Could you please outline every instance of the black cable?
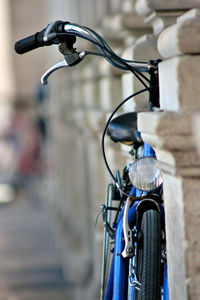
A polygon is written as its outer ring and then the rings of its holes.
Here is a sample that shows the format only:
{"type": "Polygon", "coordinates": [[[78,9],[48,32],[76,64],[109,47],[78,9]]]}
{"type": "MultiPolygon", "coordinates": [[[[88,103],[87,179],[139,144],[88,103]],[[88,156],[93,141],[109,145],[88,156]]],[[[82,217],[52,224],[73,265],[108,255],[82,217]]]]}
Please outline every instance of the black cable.
{"type": "Polygon", "coordinates": [[[104,162],[109,173],[115,184],[120,191],[124,194],[124,193],[118,183],[109,166],[108,163],[105,152],[105,137],[107,130],[108,127],[114,115],[123,104],[132,98],[138,95],[147,91],[149,90],[145,88],[146,89],[143,89],[130,95],[126,98],[117,106],[109,117],[106,123],[102,136],[101,145],[102,149],[102,153],[104,161],[104,162]]]}
{"type": "MultiPolygon", "coordinates": [[[[115,67],[116,65],[115,63],[114,65],[112,61],[113,58],[109,55],[99,52],[87,51],[88,50],[84,51],[86,55],[87,54],[96,56],[103,57],[109,60],[110,64],[111,62],[115,67]]],[[[118,66],[116,67],[120,68],[124,70],[126,70],[128,69],[124,66],[118,66]]]]}
{"type": "MultiPolygon", "coordinates": [[[[107,169],[116,186],[122,194],[126,195],[128,197],[132,198],[133,200],[137,200],[144,199],[145,196],[137,197],[131,196],[125,193],[119,185],[116,180],[109,166],[106,158],[105,151],[104,143],[106,132],[110,122],[114,115],[121,106],[130,99],[146,91],[147,91],[151,92],[151,88],[147,86],[144,82],[136,72],[137,72],[142,75],[144,75],[142,73],[133,67],[129,65],[121,58],[117,56],[114,52],[107,49],[102,45],[95,39],[90,36],[86,36],[85,34],[81,34],[76,32],[67,32],[65,33],[59,33],[58,36],[72,35],[77,36],[78,36],[87,40],[98,46],[102,49],[106,51],[113,57],[113,56],[118,60],[130,70],[140,81],[145,87],[145,89],[143,89],[137,92],[132,94],[126,98],[117,106],[108,119],[102,135],[102,144],[101,142],[102,148],[102,152],[104,161],[107,169]]],[[[150,80],[144,76],[147,81],[150,82],[150,80]]],[[[105,51],[104,53],[103,53],[105,56],[105,51]]]]}
{"type": "MultiPolygon", "coordinates": [[[[73,25],[80,28],[84,31],[86,31],[90,36],[92,32],[92,34],[95,36],[95,40],[97,37],[99,42],[100,40],[101,45],[111,53],[114,54],[114,52],[104,39],[96,32],[90,28],[85,26],[81,26],[83,25],[73,23],[72,25],[73,25]]],[[[104,50],[102,50],[99,46],[97,46],[101,49],[99,49],[101,52],[101,53],[107,55],[104,50]],[[103,53],[102,52],[103,51],[103,53]]],[[[113,65],[119,68],[119,63],[117,65],[115,64],[113,65]]],[[[135,62],[133,61],[129,61],[125,60],[125,62],[135,62]]],[[[113,63],[110,59],[109,62],[113,64],[113,63]]],[[[109,57],[106,56],[104,57],[109,59],[109,57]]],[[[123,69],[128,69],[124,67],[123,67],[123,69]]],[[[139,62],[142,63],[144,62],[139,62]]],[[[120,67],[121,69],[121,66],[120,67]]]]}
{"type": "Polygon", "coordinates": [[[150,82],[150,80],[142,73],[134,67],[129,65],[129,64],[125,62],[125,60],[120,57],[114,53],[114,52],[107,49],[106,49],[111,56],[112,54],[113,59],[114,59],[118,61],[125,66],[126,66],[127,70],[131,71],[144,86],[145,88],[149,88],[148,87],[145,83],[140,77],[140,76],[144,78],[149,84],[150,82]]]}
{"type": "Polygon", "coordinates": [[[98,52],[88,51],[87,50],[83,52],[87,53],[86,54],[98,56],[110,59],[111,59],[113,58],[109,55],[98,52]]]}
{"type": "Polygon", "coordinates": [[[108,55],[104,52],[99,52],[87,51],[88,50],[84,51],[86,54],[98,56],[103,57],[109,61],[109,63],[110,63],[114,66],[121,69],[126,70],[128,69],[124,66],[120,66],[119,64],[117,64],[113,61],[112,60],[113,58],[109,55],[108,55]]]}
{"type": "Polygon", "coordinates": [[[119,60],[121,64],[125,65],[127,68],[127,70],[131,71],[144,86],[146,89],[150,89],[148,87],[140,77],[141,75],[149,84],[150,82],[150,80],[139,71],[135,68],[126,63],[123,59],[118,56],[113,52],[112,52],[104,47],[106,46],[101,45],[98,41],[90,36],[86,36],[85,34],[81,34],[77,32],[68,32],[64,33],[58,33],[58,36],[71,35],[77,36],[81,38],[85,39],[91,42],[106,51],[117,60],[119,60]],[[139,76],[138,74],[139,72],[139,76]]]}
{"type": "MultiPolygon", "coordinates": [[[[81,28],[83,28],[87,30],[88,32],[88,30],[96,36],[100,41],[104,47],[107,47],[105,48],[109,50],[107,51],[109,51],[115,56],[122,61],[126,63],[132,62],[133,63],[144,63],[140,61],[132,61],[124,59],[119,56],[115,53],[104,39],[96,32],[92,29],[88,27],[82,27],[81,25],[81,28]]],[[[133,66],[129,66],[131,67],[137,72],[146,80],[148,81],[146,82],[150,82],[148,78],[134,67],[133,66]]]]}

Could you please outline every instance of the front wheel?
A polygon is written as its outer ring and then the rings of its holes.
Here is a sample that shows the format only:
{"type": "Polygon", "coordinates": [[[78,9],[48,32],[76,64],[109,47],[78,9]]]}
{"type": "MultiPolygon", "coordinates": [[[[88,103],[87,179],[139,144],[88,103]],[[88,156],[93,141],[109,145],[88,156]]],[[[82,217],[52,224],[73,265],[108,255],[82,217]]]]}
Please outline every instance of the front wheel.
{"type": "Polygon", "coordinates": [[[136,258],[136,272],[138,280],[141,285],[139,290],[135,289],[135,300],[161,300],[161,290],[160,286],[161,282],[161,228],[160,215],[157,211],[153,210],[149,210],[143,213],[140,231],[138,235],[138,244],[136,258]]]}

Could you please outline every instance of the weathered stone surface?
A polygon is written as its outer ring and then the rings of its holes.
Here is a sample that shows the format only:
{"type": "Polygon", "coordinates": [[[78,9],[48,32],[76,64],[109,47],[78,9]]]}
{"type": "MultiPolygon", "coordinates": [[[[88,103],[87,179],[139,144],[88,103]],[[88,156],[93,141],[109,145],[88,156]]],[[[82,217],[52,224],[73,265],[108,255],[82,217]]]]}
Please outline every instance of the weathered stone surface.
{"type": "Polygon", "coordinates": [[[122,12],[130,12],[135,11],[135,0],[131,1],[133,0],[124,0],[122,3],[122,12]]]}
{"type": "Polygon", "coordinates": [[[168,260],[168,265],[170,292],[170,299],[199,299],[199,274],[200,262],[199,257],[200,245],[199,241],[200,219],[200,203],[197,195],[200,193],[199,178],[194,178],[184,177],[184,178],[172,176],[164,173],[164,193],[166,217],[167,250],[168,260]],[[176,220],[176,226],[174,226],[174,220],[176,220]],[[185,261],[186,266],[183,265],[185,261]]]}
{"type": "Polygon", "coordinates": [[[152,25],[154,34],[157,35],[165,29],[163,28],[165,28],[175,23],[178,16],[179,17],[182,13],[182,11],[153,11],[145,20],[146,22],[151,24],[152,25]]]}
{"type": "Polygon", "coordinates": [[[195,7],[198,8],[200,7],[200,4],[198,0],[189,0],[191,1],[183,0],[174,0],[170,1],[170,3],[164,0],[137,0],[136,5],[136,9],[138,13],[138,14],[145,15],[149,14],[152,10],[165,10],[169,11],[174,10],[187,10],[195,7]]]}
{"type": "Polygon", "coordinates": [[[197,153],[195,150],[195,144],[192,135],[192,125],[193,113],[180,113],[158,112],[144,112],[138,114],[138,129],[142,134],[143,139],[154,147],[159,164],[161,168],[164,172],[179,176],[200,176],[200,164],[197,153]]]}
{"type": "Polygon", "coordinates": [[[99,84],[100,92],[99,90],[100,96],[100,104],[103,111],[108,111],[106,112],[112,111],[113,107],[115,107],[121,102],[122,96],[122,90],[120,77],[109,77],[100,79],[99,84]]]}
{"type": "Polygon", "coordinates": [[[138,0],[137,2],[136,0],[136,5],[135,5],[137,13],[140,15],[146,16],[147,15],[153,11],[153,10],[148,4],[146,0],[138,0]]]}
{"type": "MultiPolygon", "coordinates": [[[[133,74],[131,74],[127,73],[122,76],[122,91],[123,99],[124,99],[132,94],[137,91],[144,88],[143,87],[142,84],[135,79],[133,74]]],[[[131,110],[138,111],[147,111],[148,109],[148,98],[149,96],[147,92],[144,93],[135,97],[131,99],[123,105],[124,112],[125,111],[133,111],[131,110]]]]}
{"type": "MultiPolygon", "coordinates": [[[[186,168],[188,172],[191,171],[192,167],[194,168],[198,166],[198,170],[198,174],[200,174],[200,163],[198,162],[198,158],[197,153],[193,150],[192,149],[187,151],[176,150],[172,150],[172,151],[163,149],[155,148],[157,158],[161,163],[162,161],[162,169],[167,171],[171,169],[172,169],[172,173],[176,174],[175,173],[172,168],[186,168]]],[[[183,169],[178,172],[183,172],[183,169]]]]}
{"type": "Polygon", "coordinates": [[[98,69],[99,74],[102,79],[102,77],[106,78],[113,76],[113,77],[117,76],[119,77],[122,73],[123,75],[124,71],[120,69],[114,67],[105,60],[103,60],[99,62],[98,69]]]}
{"type": "Polygon", "coordinates": [[[144,19],[133,11],[132,12],[128,12],[115,15],[107,17],[104,18],[103,23],[104,28],[106,28],[113,31],[114,32],[122,34],[121,31],[126,29],[133,30],[141,29],[150,27],[149,25],[145,23],[144,19]]]}
{"type": "Polygon", "coordinates": [[[178,55],[181,54],[179,47],[178,35],[181,24],[174,24],[164,30],[160,35],[158,39],[158,50],[162,56],[163,57],[165,58],[170,57],[174,55],[178,55]]]}
{"type": "Polygon", "coordinates": [[[144,140],[145,141],[153,146],[157,146],[158,148],[172,150],[176,151],[177,150],[181,150],[186,151],[192,149],[194,149],[193,140],[192,136],[182,136],[174,134],[173,136],[157,136],[152,134],[142,133],[141,132],[142,137],[144,140]]]}
{"type": "Polygon", "coordinates": [[[120,11],[121,5],[121,1],[119,0],[110,0],[109,7],[111,16],[112,14],[116,14],[120,11]]]}
{"type": "Polygon", "coordinates": [[[200,114],[198,113],[194,116],[193,123],[193,128],[194,142],[196,146],[197,151],[200,157],[200,114]]]}
{"type": "Polygon", "coordinates": [[[160,58],[160,56],[157,50],[157,37],[153,35],[146,34],[137,40],[133,48],[133,57],[134,59],[144,61],[144,60],[149,61],[147,60],[152,60],[160,58]]]}
{"type": "Polygon", "coordinates": [[[164,192],[166,219],[167,250],[169,287],[170,299],[183,300],[187,300],[187,292],[186,285],[187,279],[185,263],[186,241],[185,233],[184,210],[184,202],[183,195],[182,191],[183,183],[181,179],[167,174],[163,174],[164,180],[164,187],[163,185],[164,192]]]}
{"type": "Polygon", "coordinates": [[[86,122],[87,124],[87,128],[92,132],[96,134],[98,134],[102,132],[105,126],[106,122],[106,116],[105,112],[100,111],[90,110],[85,115],[86,122]]]}
{"type": "Polygon", "coordinates": [[[94,109],[98,109],[100,105],[99,95],[98,91],[99,91],[98,81],[99,77],[98,68],[98,61],[91,60],[89,64],[85,65],[82,72],[82,85],[81,83],[82,91],[82,97],[83,95],[82,103],[82,107],[84,106],[86,111],[89,110],[94,109]]]}
{"type": "Polygon", "coordinates": [[[179,22],[165,29],[160,35],[158,39],[158,49],[161,55],[165,58],[181,54],[198,54],[200,51],[200,17],[187,17],[179,20],[179,22]]]}
{"type": "Polygon", "coordinates": [[[96,1],[96,12],[97,10],[96,16],[95,25],[101,23],[102,19],[108,12],[108,3],[105,1],[96,1]]]}
{"type": "Polygon", "coordinates": [[[200,92],[200,87],[199,83],[200,71],[199,67],[200,61],[200,56],[182,56],[180,57],[174,57],[168,60],[164,61],[159,64],[160,95],[160,103],[161,109],[168,111],[172,111],[176,112],[181,111],[194,111],[200,108],[200,102],[196,100],[200,92]]]}
{"type": "Polygon", "coordinates": [[[180,135],[184,136],[186,135],[190,135],[191,133],[192,128],[191,123],[193,116],[193,114],[189,112],[185,114],[181,113],[173,113],[164,111],[162,112],[142,112],[138,114],[138,130],[144,133],[148,133],[157,135],[161,136],[172,135],[177,134],[175,135],[180,135]]]}
{"type": "MultiPolygon", "coordinates": [[[[10,13],[9,12],[10,7],[10,3],[4,0],[3,0],[1,4],[0,17],[0,33],[2,37],[2,44],[0,54],[1,52],[0,58],[0,62],[3,76],[2,77],[0,83],[0,96],[1,94],[0,101],[3,102],[7,102],[11,101],[14,97],[14,93],[16,93],[16,89],[19,89],[19,87],[16,83],[16,79],[14,76],[13,67],[12,52],[10,51],[10,47],[13,41],[10,32],[12,32],[13,28],[11,28],[12,21],[13,21],[10,13]]],[[[34,9],[34,5],[30,5],[32,9],[34,9]]]]}
{"type": "Polygon", "coordinates": [[[199,299],[200,295],[200,290],[199,286],[200,278],[200,255],[199,257],[200,249],[199,233],[200,231],[200,206],[199,195],[200,191],[199,178],[188,178],[183,181],[184,210],[185,218],[185,232],[187,245],[186,252],[186,266],[187,270],[188,292],[188,299],[199,299]]]}
{"type": "MultiPolygon", "coordinates": [[[[157,38],[151,34],[143,36],[136,41],[133,46],[128,47],[123,53],[123,57],[133,60],[145,61],[147,62],[152,59],[158,59],[159,57],[156,46],[157,42],[157,38]]],[[[127,97],[127,96],[144,88],[142,84],[139,81],[133,74],[129,72],[122,75],[122,84],[123,98],[127,97]]],[[[148,106],[149,100],[148,93],[144,93],[137,96],[132,100],[131,100],[124,106],[125,110],[144,111],[148,110],[148,106]]],[[[144,73],[148,77],[148,73],[144,73]]]]}
{"type": "Polygon", "coordinates": [[[191,18],[197,18],[195,17],[199,18],[200,16],[200,9],[196,8],[192,8],[194,9],[191,9],[183,14],[179,17],[177,19],[177,23],[179,22],[183,22],[183,21],[188,19],[191,18]]]}
{"type": "Polygon", "coordinates": [[[148,112],[144,113],[138,113],[138,129],[141,133],[144,140],[152,145],[157,147],[161,149],[171,149],[175,151],[178,150],[182,151],[194,149],[194,145],[193,140],[191,135],[192,129],[191,124],[192,114],[185,114],[187,115],[164,112],[148,112]]]}

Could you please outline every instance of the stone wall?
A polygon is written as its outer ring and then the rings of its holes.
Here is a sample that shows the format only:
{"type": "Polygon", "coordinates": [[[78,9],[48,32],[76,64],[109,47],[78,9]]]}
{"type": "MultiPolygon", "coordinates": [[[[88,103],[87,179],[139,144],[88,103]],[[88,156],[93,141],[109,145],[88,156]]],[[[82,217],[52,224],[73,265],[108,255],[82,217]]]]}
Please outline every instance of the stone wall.
{"type": "MultiPolygon", "coordinates": [[[[199,170],[200,162],[196,148],[196,142],[194,138],[194,118],[199,108],[199,87],[198,83],[199,73],[199,51],[198,30],[200,18],[198,9],[187,10],[190,8],[199,6],[198,2],[194,3],[183,1],[181,8],[187,9],[185,13],[180,15],[173,23],[161,32],[158,39],[158,49],[163,59],[159,66],[160,94],[160,102],[163,112],[141,113],[139,117],[138,127],[141,132],[144,139],[154,147],[163,172],[164,180],[164,198],[166,214],[166,224],[168,268],[170,295],[170,299],[200,299],[200,292],[199,285],[200,279],[199,266],[199,238],[200,220],[199,218],[200,206],[198,198],[199,188],[199,170]]],[[[178,9],[180,4],[178,1],[173,1],[173,9],[178,9]]],[[[159,9],[166,9],[165,2],[161,0],[159,9]]],[[[167,18],[166,10],[164,18],[167,18]]],[[[171,13],[169,10],[169,18],[171,13]]],[[[196,138],[198,133],[195,133],[196,138]]],[[[151,2],[153,8],[155,8],[151,2]]]]}

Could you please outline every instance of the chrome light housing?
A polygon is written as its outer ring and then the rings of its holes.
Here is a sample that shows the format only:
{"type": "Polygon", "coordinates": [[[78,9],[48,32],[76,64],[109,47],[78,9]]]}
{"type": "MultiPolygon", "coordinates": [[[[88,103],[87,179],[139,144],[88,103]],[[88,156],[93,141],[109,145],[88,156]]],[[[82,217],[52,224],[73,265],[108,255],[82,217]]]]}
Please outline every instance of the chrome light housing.
{"type": "Polygon", "coordinates": [[[162,183],[163,181],[161,171],[158,167],[156,158],[150,156],[148,157],[143,157],[139,159],[138,159],[133,163],[130,165],[129,170],[129,177],[131,182],[134,186],[140,190],[145,191],[149,191],[154,190],[159,187],[162,183]]]}

